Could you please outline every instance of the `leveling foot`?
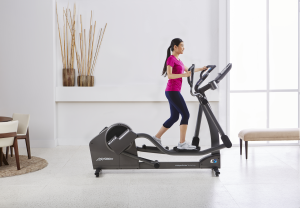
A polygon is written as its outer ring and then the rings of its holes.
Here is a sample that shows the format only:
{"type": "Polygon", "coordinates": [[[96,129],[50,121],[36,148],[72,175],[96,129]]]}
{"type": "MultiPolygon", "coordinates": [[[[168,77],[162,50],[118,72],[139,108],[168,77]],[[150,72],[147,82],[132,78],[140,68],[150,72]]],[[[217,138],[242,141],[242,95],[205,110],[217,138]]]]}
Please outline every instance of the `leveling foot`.
{"type": "Polygon", "coordinates": [[[101,172],[101,169],[96,169],[95,174],[96,177],[99,177],[99,173],[101,172]]]}

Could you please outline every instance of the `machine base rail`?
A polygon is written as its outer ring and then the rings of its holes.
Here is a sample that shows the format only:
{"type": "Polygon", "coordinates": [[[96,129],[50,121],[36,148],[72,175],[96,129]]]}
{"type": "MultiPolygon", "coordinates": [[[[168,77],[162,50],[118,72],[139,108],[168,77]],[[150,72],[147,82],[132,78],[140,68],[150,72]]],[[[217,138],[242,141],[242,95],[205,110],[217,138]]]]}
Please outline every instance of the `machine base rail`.
{"type": "Polygon", "coordinates": [[[144,133],[138,133],[137,136],[137,138],[145,138],[147,139],[155,145],[159,150],[165,154],[171,155],[182,156],[188,156],[205,155],[211,153],[212,153],[221,149],[225,148],[227,147],[223,144],[220,144],[204,150],[194,151],[179,152],[172,150],[168,150],[166,149],[162,146],[149,135],[144,133]]]}
{"type": "MultiPolygon", "coordinates": [[[[199,162],[159,162],[160,166],[159,169],[188,169],[201,168],[199,162]]],[[[154,167],[147,164],[148,163],[140,162],[139,164],[139,168],[142,169],[154,169],[154,167]]]]}
{"type": "Polygon", "coordinates": [[[137,151],[144,152],[153,153],[162,154],[166,154],[162,152],[156,147],[151,148],[151,149],[139,147],[137,145],[137,151]]]}
{"type": "Polygon", "coordinates": [[[160,163],[156,160],[156,161],[149,160],[141,157],[139,157],[135,155],[131,154],[127,152],[122,152],[121,154],[134,159],[142,161],[147,164],[150,165],[155,168],[159,168],[160,167],[160,163]]]}

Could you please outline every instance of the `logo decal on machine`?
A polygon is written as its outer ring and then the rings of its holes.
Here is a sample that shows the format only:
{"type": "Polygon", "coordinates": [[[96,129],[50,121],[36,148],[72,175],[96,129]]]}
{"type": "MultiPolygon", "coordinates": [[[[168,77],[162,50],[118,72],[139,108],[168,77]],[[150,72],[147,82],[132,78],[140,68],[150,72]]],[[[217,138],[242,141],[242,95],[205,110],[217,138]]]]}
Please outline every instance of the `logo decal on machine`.
{"type": "Polygon", "coordinates": [[[109,160],[113,160],[113,158],[99,158],[95,161],[100,161],[109,160]]]}
{"type": "Polygon", "coordinates": [[[212,159],[211,158],[210,163],[217,163],[217,159],[212,159]]]}

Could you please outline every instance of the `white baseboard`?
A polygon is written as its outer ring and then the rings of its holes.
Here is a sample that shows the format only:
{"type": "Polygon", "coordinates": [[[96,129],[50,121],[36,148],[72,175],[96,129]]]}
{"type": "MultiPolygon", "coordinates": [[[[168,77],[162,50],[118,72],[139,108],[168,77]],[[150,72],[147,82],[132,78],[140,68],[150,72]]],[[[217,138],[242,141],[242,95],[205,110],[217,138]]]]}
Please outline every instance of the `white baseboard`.
{"type": "MultiPolygon", "coordinates": [[[[30,147],[33,148],[37,148],[44,147],[49,148],[58,146],[57,145],[57,144],[56,140],[52,139],[54,140],[30,140],[30,147]]],[[[25,140],[18,140],[18,146],[21,147],[26,147],[25,140]]]]}

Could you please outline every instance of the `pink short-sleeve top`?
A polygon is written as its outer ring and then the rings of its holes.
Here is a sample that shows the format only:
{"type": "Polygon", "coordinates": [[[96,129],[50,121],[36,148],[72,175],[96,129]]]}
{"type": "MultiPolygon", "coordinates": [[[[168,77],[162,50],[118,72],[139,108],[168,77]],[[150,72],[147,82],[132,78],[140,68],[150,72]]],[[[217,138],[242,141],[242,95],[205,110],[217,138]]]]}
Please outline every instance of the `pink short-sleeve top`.
{"type": "MultiPolygon", "coordinates": [[[[178,59],[174,56],[172,55],[168,57],[166,64],[172,67],[172,74],[183,74],[184,72],[184,65],[181,60],[176,60],[178,59]]],[[[175,79],[169,79],[167,85],[165,92],[166,91],[181,91],[182,82],[182,78],[179,78],[175,79]]]]}

